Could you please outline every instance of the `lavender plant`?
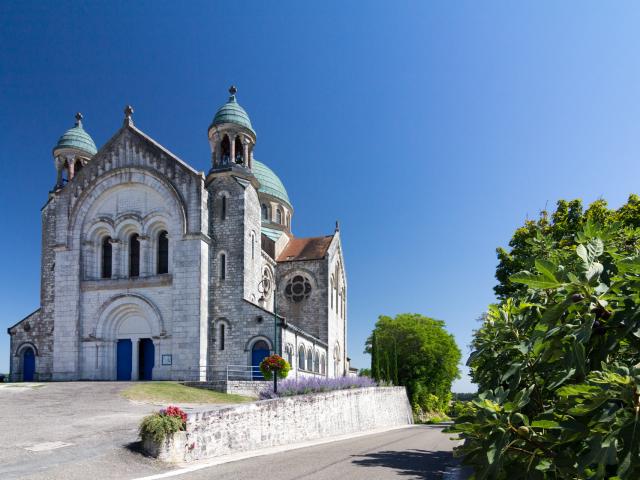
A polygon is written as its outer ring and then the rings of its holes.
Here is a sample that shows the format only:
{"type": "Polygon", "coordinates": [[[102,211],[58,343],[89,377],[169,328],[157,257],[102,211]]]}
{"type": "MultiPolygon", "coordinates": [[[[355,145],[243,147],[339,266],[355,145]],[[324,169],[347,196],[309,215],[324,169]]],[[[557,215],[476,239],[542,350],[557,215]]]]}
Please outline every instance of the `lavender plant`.
{"type": "Polygon", "coordinates": [[[315,393],[337,390],[371,387],[377,386],[377,383],[369,377],[339,377],[335,378],[315,377],[305,377],[297,379],[288,379],[279,383],[277,394],[272,391],[263,392],[259,395],[261,399],[270,399],[274,398],[315,393]]]}

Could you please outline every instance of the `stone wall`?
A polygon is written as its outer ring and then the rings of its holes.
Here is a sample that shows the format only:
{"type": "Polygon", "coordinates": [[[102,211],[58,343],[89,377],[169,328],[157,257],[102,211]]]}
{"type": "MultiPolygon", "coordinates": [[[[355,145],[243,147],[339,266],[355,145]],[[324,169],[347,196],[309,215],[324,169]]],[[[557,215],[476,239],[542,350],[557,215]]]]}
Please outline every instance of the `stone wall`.
{"type": "Polygon", "coordinates": [[[158,450],[149,449],[148,453],[168,461],[179,462],[203,459],[282,445],[286,445],[385,428],[391,428],[412,424],[412,415],[405,389],[401,387],[374,387],[360,389],[342,390],[318,394],[289,397],[209,410],[197,411],[188,415],[186,435],[177,436],[174,441],[168,441],[158,450]]]}

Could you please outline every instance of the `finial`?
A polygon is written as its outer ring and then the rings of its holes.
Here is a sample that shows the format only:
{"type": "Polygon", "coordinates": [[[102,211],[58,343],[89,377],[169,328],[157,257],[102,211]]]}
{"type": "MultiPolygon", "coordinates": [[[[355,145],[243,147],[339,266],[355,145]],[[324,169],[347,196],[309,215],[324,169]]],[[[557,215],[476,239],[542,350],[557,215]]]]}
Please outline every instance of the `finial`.
{"type": "Polygon", "coordinates": [[[78,112],[77,112],[75,116],[76,122],[76,126],[82,127],[82,121],[83,117],[82,113],[78,112]]]}
{"type": "Polygon", "coordinates": [[[134,109],[131,105],[127,105],[124,110],[125,116],[124,124],[127,125],[133,125],[132,114],[134,113],[134,109]]]}
{"type": "Polygon", "coordinates": [[[237,92],[237,88],[233,85],[232,84],[228,90],[231,95],[235,95],[237,92]]]}
{"type": "Polygon", "coordinates": [[[337,232],[339,232],[340,228],[338,219],[337,221],[336,219],[335,230],[337,232]]]}

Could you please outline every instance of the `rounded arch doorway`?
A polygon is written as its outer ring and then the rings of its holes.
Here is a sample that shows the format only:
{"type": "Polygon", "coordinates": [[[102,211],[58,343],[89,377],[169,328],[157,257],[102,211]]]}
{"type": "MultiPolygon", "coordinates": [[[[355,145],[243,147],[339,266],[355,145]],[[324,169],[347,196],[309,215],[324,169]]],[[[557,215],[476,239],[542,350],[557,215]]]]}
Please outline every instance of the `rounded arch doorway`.
{"type": "Polygon", "coordinates": [[[258,340],[253,344],[252,349],[251,361],[252,369],[252,376],[253,380],[264,380],[262,373],[259,368],[257,368],[264,359],[269,356],[270,352],[270,348],[266,341],[262,340],[258,340]]]}
{"type": "Polygon", "coordinates": [[[23,381],[28,382],[34,381],[35,375],[35,354],[34,350],[30,347],[26,347],[22,352],[23,374],[23,381]]]}

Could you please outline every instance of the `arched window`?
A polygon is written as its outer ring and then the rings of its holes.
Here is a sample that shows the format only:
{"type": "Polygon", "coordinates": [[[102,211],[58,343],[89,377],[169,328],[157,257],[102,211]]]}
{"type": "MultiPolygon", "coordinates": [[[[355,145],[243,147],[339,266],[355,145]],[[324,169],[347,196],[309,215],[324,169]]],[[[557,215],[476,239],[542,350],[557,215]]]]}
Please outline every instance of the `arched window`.
{"type": "Polygon", "coordinates": [[[300,370],[304,370],[305,368],[305,351],[304,346],[300,346],[299,348],[298,355],[298,369],[300,370]]]}
{"type": "Polygon", "coordinates": [[[220,258],[219,267],[219,276],[220,280],[225,280],[226,278],[226,254],[222,253],[219,258],[220,258]]]}
{"type": "Polygon", "coordinates": [[[313,370],[315,373],[319,373],[320,371],[320,364],[319,355],[317,351],[314,354],[314,361],[313,370]]]}
{"type": "Polygon", "coordinates": [[[101,263],[101,278],[111,278],[112,274],[112,246],[110,237],[105,237],[102,242],[101,263]]]}
{"type": "Polygon", "coordinates": [[[157,269],[157,274],[164,274],[168,273],[168,260],[169,248],[168,233],[165,231],[161,231],[158,236],[158,246],[157,269]]]}
{"type": "Polygon", "coordinates": [[[74,164],[74,175],[78,174],[78,172],[82,169],[83,165],[81,160],[79,159],[77,159],[74,164]]]}
{"type": "Polygon", "coordinates": [[[326,358],[324,352],[321,357],[320,369],[320,373],[323,375],[326,375],[326,358]]]}
{"type": "Polygon", "coordinates": [[[267,205],[263,203],[261,206],[262,215],[262,219],[265,220],[269,220],[269,211],[267,205]]]}
{"type": "Polygon", "coordinates": [[[279,207],[276,211],[276,221],[278,224],[282,224],[283,222],[282,216],[282,212],[280,208],[279,207]]]}
{"type": "Polygon", "coordinates": [[[290,366],[291,364],[292,366],[293,354],[291,345],[287,345],[285,348],[285,355],[286,359],[290,366]]]}
{"type": "Polygon", "coordinates": [[[235,142],[235,163],[240,165],[244,164],[244,154],[242,142],[240,138],[241,137],[236,137],[235,142]]]}
{"type": "Polygon", "coordinates": [[[308,371],[313,371],[313,353],[310,347],[307,352],[306,365],[308,371]]]}
{"type": "Polygon", "coordinates": [[[221,323],[220,325],[219,350],[224,350],[225,348],[225,327],[224,323],[221,323]]]}
{"type": "Polygon", "coordinates": [[[227,199],[226,195],[221,196],[220,205],[220,217],[221,221],[226,219],[227,207],[227,199]]]}
{"type": "Polygon", "coordinates": [[[231,146],[230,141],[228,135],[225,135],[221,143],[221,155],[220,160],[222,166],[230,164],[230,158],[231,146]]]}
{"type": "Polygon", "coordinates": [[[129,277],[138,277],[140,272],[140,250],[139,235],[135,233],[130,236],[129,245],[129,277]]]}

